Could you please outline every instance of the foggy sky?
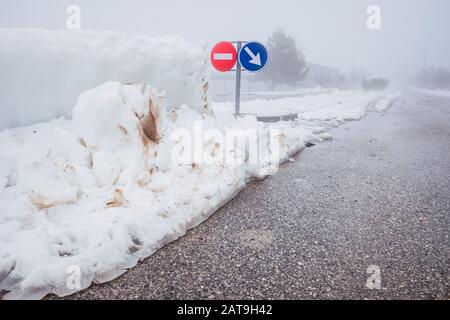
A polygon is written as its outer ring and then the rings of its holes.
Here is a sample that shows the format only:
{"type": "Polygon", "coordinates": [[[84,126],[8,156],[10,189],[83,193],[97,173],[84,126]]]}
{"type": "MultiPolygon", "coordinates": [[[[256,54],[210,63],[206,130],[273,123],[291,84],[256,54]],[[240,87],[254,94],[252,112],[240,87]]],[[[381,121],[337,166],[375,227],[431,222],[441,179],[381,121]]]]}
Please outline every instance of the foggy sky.
{"type": "Polygon", "coordinates": [[[220,40],[256,40],[264,42],[273,31],[280,27],[297,39],[299,46],[303,48],[307,61],[336,67],[345,72],[355,68],[367,70],[374,76],[387,76],[398,80],[410,76],[418,71],[424,64],[450,67],[450,0],[310,0],[306,1],[292,0],[148,0],[0,0],[0,28],[29,28],[66,29],[66,7],[71,4],[78,4],[81,9],[82,29],[113,30],[156,36],[171,34],[178,34],[193,42],[204,42],[211,45],[220,40]],[[368,30],[366,26],[366,8],[372,4],[381,6],[382,30],[368,30]]]}

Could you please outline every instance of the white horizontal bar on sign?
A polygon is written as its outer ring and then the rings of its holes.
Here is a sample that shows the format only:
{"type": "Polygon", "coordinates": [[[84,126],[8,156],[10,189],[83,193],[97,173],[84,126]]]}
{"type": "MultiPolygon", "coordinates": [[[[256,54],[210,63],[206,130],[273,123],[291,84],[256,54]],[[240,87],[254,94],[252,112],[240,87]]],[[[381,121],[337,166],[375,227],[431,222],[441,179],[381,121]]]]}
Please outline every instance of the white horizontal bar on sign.
{"type": "Polygon", "coordinates": [[[214,53],[214,60],[232,60],[233,58],[233,54],[231,53],[214,53]]]}

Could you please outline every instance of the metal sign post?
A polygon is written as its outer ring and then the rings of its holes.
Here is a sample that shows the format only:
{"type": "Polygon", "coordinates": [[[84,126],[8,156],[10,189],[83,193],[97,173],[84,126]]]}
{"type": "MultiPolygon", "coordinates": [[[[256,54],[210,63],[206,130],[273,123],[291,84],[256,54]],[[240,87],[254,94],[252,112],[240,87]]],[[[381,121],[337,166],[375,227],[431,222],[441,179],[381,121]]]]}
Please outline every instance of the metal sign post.
{"type": "Polygon", "coordinates": [[[235,41],[227,42],[223,41],[218,43],[212,48],[210,56],[211,62],[216,69],[221,72],[233,71],[232,69],[233,65],[236,65],[236,78],[235,101],[235,115],[240,115],[240,102],[241,80],[241,74],[242,70],[246,70],[252,72],[258,71],[264,68],[268,59],[268,54],[266,48],[261,44],[257,42],[239,41],[235,41]],[[233,43],[237,44],[235,49],[233,43]]]}
{"type": "MultiPolygon", "coordinates": [[[[237,59],[236,64],[236,81],[235,100],[235,114],[239,116],[240,110],[240,99],[241,79],[241,65],[239,61],[239,59],[237,59]]],[[[237,41],[237,52],[239,53],[241,49],[242,45],[242,41],[237,41]]]]}

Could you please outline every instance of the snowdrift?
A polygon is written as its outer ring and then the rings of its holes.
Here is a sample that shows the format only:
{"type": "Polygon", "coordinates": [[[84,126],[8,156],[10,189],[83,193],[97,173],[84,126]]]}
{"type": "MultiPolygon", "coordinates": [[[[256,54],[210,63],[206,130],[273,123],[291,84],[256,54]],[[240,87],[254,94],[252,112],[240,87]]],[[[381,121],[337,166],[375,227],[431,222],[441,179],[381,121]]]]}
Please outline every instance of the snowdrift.
{"type": "MultiPolygon", "coordinates": [[[[393,103],[397,99],[401,97],[401,93],[397,91],[369,92],[365,92],[360,90],[349,90],[327,89],[325,92],[316,94],[312,93],[308,95],[297,97],[287,97],[275,99],[258,99],[241,102],[241,112],[245,114],[263,116],[268,116],[293,113],[298,115],[298,119],[297,124],[307,128],[311,128],[316,127],[315,131],[325,131],[342,123],[347,121],[358,120],[365,116],[368,111],[373,111],[382,112],[388,109],[393,103]]],[[[214,103],[215,106],[231,110],[235,107],[233,102],[223,102],[219,103],[214,103]]]]}
{"type": "Polygon", "coordinates": [[[0,129],[28,125],[60,117],[70,117],[77,98],[84,91],[107,81],[113,80],[125,83],[148,83],[154,87],[166,90],[168,99],[167,104],[170,109],[185,103],[193,108],[207,107],[206,89],[207,55],[202,47],[189,44],[176,37],[153,38],[142,36],[134,36],[113,32],[73,31],[52,31],[29,29],[0,29],[0,114],[0,129]]]}
{"type": "Polygon", "coordinates": [[[440,98],[450,98],[450,90],[446,89],[427,89],[421,88],[413,87],[408,90],[410,90],[423,94],[432,96],[440,98]]]}
{"type": "Polygon", "coordinates": [[[267,140],[267,128],[253,117],[235,119],[229,109],[216,107],[214,115],[183,105],[175,110],[168,108],[166,94],[145,84],[128,85],[117,82],[108,82],[81,94],[73,110],[73,120],[61,119],[22,128],[9,129],[0,134],[0,147],[9,151],[0,155],[0,290],[9,291],[5,298],[40,298],[51,292],[63,296],[85,288],[93,282],[103,282],[115,278],[168,242],[174,240],[205,219],[242,189],[248,179],[264,176],[282,160],[299,150],[312,135],[309,131],[278,123],[275,133],[276,144],[265,144],[268,154],[276,152],[277,158],[265,157],[256,163],[249,163],[247,146],[238,144],[227,151],[239,160],[234,163],[223,163],[223,155],[221,133],[237,128],[257,131],[257,143],[267,140]],[[194,157],[182,162],[186,136],[195,135],[195,124],[215,130],[216,134],[193,142],[202,153],[210,158],[210,162],[198,161],[194,157]],[[80,285],[72,285],[73,270],[78,270],[80,285]]]}

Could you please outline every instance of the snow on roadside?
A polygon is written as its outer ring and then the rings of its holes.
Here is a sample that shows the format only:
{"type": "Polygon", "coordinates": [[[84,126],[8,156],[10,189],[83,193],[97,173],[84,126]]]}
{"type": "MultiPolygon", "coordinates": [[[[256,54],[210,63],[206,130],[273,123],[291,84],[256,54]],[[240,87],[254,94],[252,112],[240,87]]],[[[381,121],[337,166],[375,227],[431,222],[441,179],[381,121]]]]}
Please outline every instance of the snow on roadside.
{"type": "Polygon", "coordinates": [[[6,130],[0,133],[0,147],[6,151],[0,155],[0,289],[9,291],[5,298],[40,298],[50,292],[60,295],[66,295],[87,287],[93,282],[103,282],[115,278],[168,242],[174,240],[205,219],[242,189],[249,178],[264,176],[277,166],[277,160],[284,160],[301,148],[310,137],[309,131],[280,124],[276,125],[277,151],[267,144],[268,152],[279,151],[277,158],[267,157],[255,163],[248,163],[245,144],[227,150],[239,161],[228,163],[221,162],[220,137],[212,136],[202,141],[199,149],[213,158],[211,163],[193,160],[177,163],[177,159],[183,158],[184,139],[196,123],[223,133],[229,129],[257,130],[259,141],[267,138],[267,129],[253,117],[235,119],[229,110],[216,108],[216,117],[183,105],[175,110],[167,109],[167,95],[146,85],[124,85],[117,82],[108,82],[82,94],[74,108],[72,121],[61,119],[25,127],[6,130]],[[73,267],[81,274],[79,286],[74,286],[67,283],[73,267]]]}
{"type": "Polygon", "coordinates": [[[384,112],[390,108],[396,100],[400,98],[401,96],[401,92],[395,91],[381,97],[375,102],[373,106],[374,110],[375,110],[379,112],[384,112]]]}
{"type": "Polygon", "coordinates": [[[7,291],[5,298],[40,298],[49,293],[63,296],[86,288],[93,282],[108,282],[204,220],[242,189],[248,180],[276,173],[279,164],[304,147],[307,142],[327,139],[329,128],[342,122],[361,118],[369,108],[383,109],[391,104],[386,102],[377,108],[377,101],[391,101],[391,96],[385,93],[364,93],[360,91],[329,91],[312,96],[243,102],[243,110],[248,113],[269,112],[297,112],[299,121],[264,124],[251,115],[235,118],[230,103],[209,105],[208,100],[205,64],[207,56],[201,48],[191,46],[175,38],[130,37],[116,33],[39,31],[35,30],[0,30],[2,80],[0,86],[0,110],[3,116],[0,128],[29,124],[63,115],[72,119],[61,118],[24,127],[9,128],[0,134],[0,200],[0,292],[7,291]],[[235,143],[235,139],[243,137],[245,144],[235,143]],[[255,144],[258,157],[253,157],[255,144]]]}
{"type": "MultiPolygon", "coordinates": [[[[276,97],[301,96],[312,95],[332,92],[335,90],[331,88],[313,87],[311,88],[299,88],[295,90],[277,91],[254,91],[249,94],[250,95],[266,96],[271,97],[276,97]]],[[[245,94],[244,92],[241,94],[245,94]]]]}
{"type": "MultiPolygon", "coordinates": [[[[93,282],[104,282],[113,279],[167,243],[181,236],[189,229],[203,221],[244,187],[248,179],[259,178],[275,172],[279,161],[285,161],[308,142],[327,138],[327,126],[332,123],[361,117],[376,95],[359,92],[337,92],[313,98],[305,97],[298,101],[301,109],[299,122],[284,122],[267,125],[257,121],[253,115],[235,119],[227,104],[214,104],[212,115],[183,105],[176,109],[167,108],[167,95],[147,85],[126,85],[115,82],[107,82],[80,95],[74,108],[72,120],[59,119],[26,127],[6,130],[0,133],[0,149],[9,151],[0,155],[0,290],[10,291],[5,298],[40,298],[49,293],[63,296],[88,287],[93,282]],[[210,162],[198,161],[194,155],[183,162],[186,137],[195,136],[196,124],[226,135],[229,130],[249,130],[257,133],[257,143],[261,142],[266,156],[251,164],[247,145],[237,145],[230,149],[220,150],[225,141],[216,133],[203,138],[197,147],[203,156],[208,155],[210,162]],[[270,130],[275,133],[275,145],[266,141],[270,130]],[[225,151],[239,161],[223,162],[225,151]],[[75,269],[80,277],[78,285],[72,284],[75,269]]],[[[290,99],[244,103],[244,108],[264,104],[291,110],[293,105],[290,99]]]]}
{"type": "Polygon", "coordinates": [[[417,88],[413,88],[411,89],[417,92],[433,96],[438,97],[446,98],[450,98],[450,90],[440,89],[429,89],[417,88]]]}
{"type": "MultiPolygon", "coordinates": [[[[298,115],[298,120],[309,125],[315,124],[329,128],[345,121],[356,120],[361,119],[369,110],[384,111],[389,107],[392,101],[400,97],[399,91],[366,92],[359,90],[341,90],[335,89],[324,93],[299,97],[291,97],[275,99],[258,99],[249,101],[241,102],[241,113],[246,114],[262,116],[267,116],[293,113],[298,115]]],[[[220,106],[231,110],[235,107],[233,102],[225,102],[223,103],[213,103],[214,107],[220,106]]]]}

